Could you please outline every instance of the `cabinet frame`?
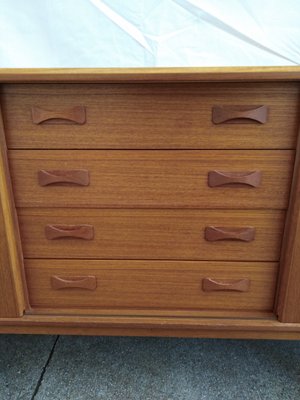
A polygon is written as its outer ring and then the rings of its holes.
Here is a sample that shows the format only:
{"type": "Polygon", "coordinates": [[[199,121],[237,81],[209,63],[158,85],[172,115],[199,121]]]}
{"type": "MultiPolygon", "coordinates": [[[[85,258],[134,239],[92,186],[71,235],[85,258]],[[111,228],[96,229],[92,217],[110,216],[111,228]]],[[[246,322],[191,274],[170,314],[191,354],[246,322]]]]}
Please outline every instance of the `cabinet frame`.
{"type": "Polygon", "coordinates": [[[1,109],[0,110],[0,317],[19,317],[23,315],[25,309],[29,309],[24,273],[23,260],[20,237],[11,184],[7,156],[7,151],[1,109]]]}
{"type": "MultiPolygon", "coordinates": [[[[192,337],[295,339],[300,339],[300,169],[300,139],[297,146],[293,180],[281,255],[281,269],[278,281],[277,297],[274,312],[279,317],[272,319],[193,318],[144,317],[90,316],[67,315],[63,316],[39,315],[30,310],[25,281],[21,243],[9,173],[4,128],[0,108],[0,284],[0,333],[80,334],[103,335],[181,336],[192,337]]],[[[138,82],[148,83],[155,82],[201,82],[282,81],[288,81],[300,85],[300,66],[296,67],[272,67],[180,68],[82,69],[0,69],[0,83],[44,83],[51,82],[55,83],[138,82]]]]}

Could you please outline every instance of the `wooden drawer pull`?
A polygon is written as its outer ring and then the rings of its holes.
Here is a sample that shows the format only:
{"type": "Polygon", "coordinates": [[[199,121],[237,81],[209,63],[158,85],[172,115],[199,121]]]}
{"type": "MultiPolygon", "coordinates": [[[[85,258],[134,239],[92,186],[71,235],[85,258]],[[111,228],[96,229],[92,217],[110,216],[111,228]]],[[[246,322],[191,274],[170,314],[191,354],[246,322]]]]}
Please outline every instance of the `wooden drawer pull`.
{"type": "Polygon", "coordinates": [[[80,169],[76,170],[38,170],[38,182],[40,186],[45,186],[60,183],[70,183],[81,186],[88,186],[90,182],[89,175],[89,170],[80,169]]]}
{"type": "Polygon", "coordinates": [[[94,237],[94,227],[91,225],[87,225],[84,224],[80,225],[46,225],[45,230],[45,235],[48,240],[52,240],[56,239],[69,237],[72,238],[77,238],[87,240],[92,240],[94,237]]]}
{"type": "Polygon", "coordinates": [[[240,184],[249,186],[254,187],[259,187],[261,183],[262,175],[261,171],[241,172],[224,172],[215,170],[213,171],[209,171],[208,176],[208,186],[213,187],[235,184],[240,184]]]}
{"type": "Polygon", "coordinates": [[[68,288],[77,288],[89,290],[95,290],[97,286],[97,281],[95,276],[77,276],[65,277],[54,275],[55,276],[51,276],[51,287],[56,290],[68,288]]]}
{"type": "Polygon", "coordinates": [[[267,107],[263,105],[257,106],[240,106],[234,105],[232,106],[214,106],[212,109],[212,120],[214,124],[229,123],[245,123],[253,121],[263,124],[267,122],[268,111],[267,107]]]}
{"type": "Polygon", "coordinates": [[[210,278],[204,278],[202,281],[202,287],[203,291],[209,292],[212,291],[232,291],[245,292],[249,291],[250,287],[250,280],[248,279],[232,280],[225,279],[227,280],[217,280],[210,278]]]}
{"type": "Polygon", "coordinates": [[[251,227],[245,227],[239,228],[231,227],[229,228],[225,227],[221,227],[209,226],[205,228],[205,239],[208,241],[232,240],[248,242],[253,241],[255,237],[255,228],[251,227]]]}
{"type": "Polygon", "coordinates": [[[34,124],[40,124],[47,121],[52,120],[57,120],[57,119],[65,121],[72,122],[78,124],[84,124],[86,121],[86,112],[85,107],[81,106],[77,106],[62,110],[53,111],[44,109],[40,107],[31,107],[32,116],[32,120],[34,124]]]}

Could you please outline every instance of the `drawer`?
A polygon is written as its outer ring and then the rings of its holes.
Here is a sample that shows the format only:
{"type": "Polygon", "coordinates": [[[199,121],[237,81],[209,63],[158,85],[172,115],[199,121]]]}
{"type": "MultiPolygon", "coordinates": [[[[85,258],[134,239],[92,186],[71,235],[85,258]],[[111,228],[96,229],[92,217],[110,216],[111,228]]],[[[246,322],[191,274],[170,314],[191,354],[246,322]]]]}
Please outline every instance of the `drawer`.
{"type": "Polygon", "coordinates": [[[236,149],[241,148],[290,149],[295,147],[298,125],[297,119],[299,90],[298,83],[198,83],[186,83],[116,84],[40,84],[24,85],[18,84],[2,86],[1,103],[3,111],[8,148],[99,149],[205,149],[219,148],[236,149]]]}
{"type": "Polygon", "coordinates": [[[258,311],[272,311],[277,273],[277,263],[261,263],[241,262],[237,263],[221,262],[139,261],[60,260],[25,260],[26,273],[31,307],[39,309],[45,308],[52,309],[54,313],[59,313],[61,308],[65,314],[72,309],[97,309],[98,313],[116,312],[136,315],[144,313],[149,314],[150,309],[152,316],[156,313],[172,315],[185,309],[185,316],[190,312],[210,310],[236,310],[241,312],[258,311]]]}
{"type": "Polygon", "coordinates": [[[265,208],[282,209],[287,207],[293,164],[294,152],[288,150],[254,151],[223,151],[219,150],[209,151],[153,151],[78,151],[32,151],[10,150],[9,159],[16,203],[20,207],[85,207],[98,208],[105,207],[112,208],[116,207],[189,208],[265,208]]]}
{"type": "Polygon", "coordinates": [[[235,260],[278,261],[280,252],[281,240],[285,214],[283,211],[254,211],[178,210],[148,210],[40,209],[18,209],[24,256],[28,258],[91,258],[114,259],[176,259],[199,260],[235,260]]]}

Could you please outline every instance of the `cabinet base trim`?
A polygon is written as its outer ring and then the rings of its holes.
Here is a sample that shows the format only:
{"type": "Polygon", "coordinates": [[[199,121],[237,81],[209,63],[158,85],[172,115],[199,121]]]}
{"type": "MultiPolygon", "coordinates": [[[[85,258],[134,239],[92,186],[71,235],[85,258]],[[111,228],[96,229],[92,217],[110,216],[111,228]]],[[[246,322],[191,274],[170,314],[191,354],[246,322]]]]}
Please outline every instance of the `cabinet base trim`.
{"type": "Polygon", "coordinates": [[[66,316],[26,315],[21,318],[4,318],[0,320],[0,333],[45,334],[84,335],[139,336],[189,337],[207,338],[258,339],[279,339],[300,340],[300,324],[281,323],[274,319],[263,320],[255,319],[189,318],[135,317],[102,317],[66,316]]]}

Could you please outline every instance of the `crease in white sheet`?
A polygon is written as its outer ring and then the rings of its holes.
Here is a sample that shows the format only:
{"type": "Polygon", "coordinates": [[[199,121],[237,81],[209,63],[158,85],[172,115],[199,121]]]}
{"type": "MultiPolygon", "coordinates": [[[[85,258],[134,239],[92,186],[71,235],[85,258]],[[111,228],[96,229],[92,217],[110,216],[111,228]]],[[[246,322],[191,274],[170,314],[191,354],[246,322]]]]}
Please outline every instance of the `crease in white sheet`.
{"type": "MultiPolygon", "coordinates": [[[[290,62],[297,64],[298,62],[280,53],[274,46],[274,42],[269,40],[262,26],[260,26],[257,19],[253,18],[253,10],[247,6],[247,0],[237,2],[235,7],[239,7],[237,14],[237,18],[234,19],[230,18],[230,22],[227,21],[228,17],[231,17],[231,13],[220,13],[220,9],[207,6],[207,1],[191,0],[173,0],[195,15],[197,14],[197,8],[200,13],[200,17],[204,20],[218,28],[222,31],[226,32],[248,43],[274,55],[282,58],[290,62]],[[250,30],[248,24],[244,25],[241,21],[246,21],[250,21],[251,28],[250,30]],[[249,11],[243,13],[243,9],[249,11]],[[244,28],[248,26],[248,30],[244,28]]],[[[258,11],[263,5],[263,1],[258,6],[258,11]]]]}
{"type": "Polygon", "coordinates": [[[119,26],[128,34],[132,37],[147,50],[151,53],[151,49],[144,35],[139,29],[124,18],[119,14],[115,12],[100,0],[90,0],[91,3],[99,10],[103,13],[110,19],[119,26]]]}

